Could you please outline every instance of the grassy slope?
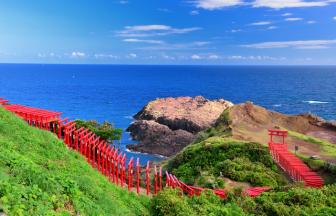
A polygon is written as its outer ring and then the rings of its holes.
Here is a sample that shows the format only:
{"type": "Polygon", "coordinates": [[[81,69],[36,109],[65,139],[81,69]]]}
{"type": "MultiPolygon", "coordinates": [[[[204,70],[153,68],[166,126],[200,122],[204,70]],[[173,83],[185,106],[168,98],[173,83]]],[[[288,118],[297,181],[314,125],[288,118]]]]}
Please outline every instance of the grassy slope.
{"type": "Polygon", "coordinates": [[[24,122],[0,107],[0,212],[3,211],[10,215],[75,215],[79,213],[81,215],[149,215],[148,208],[150,202],[148,198],[136,195],[109,183],[107,179],[101,175],[87,164],[83,157],[73,151],[69,151],[63,143],[56,138],[53,134],[30,127],[24,122]]]}
{"type": "Polygon", "coordinates": [[[329,155],[333,157],[336,157],[336,145],[329,142],[325,140],[320,139],[315,137],[306,135],[293,131],[286,129],[284,130],[288,130],[288,135],[290,136],[306,142],[322,146],[323,150],[329,155]]]}

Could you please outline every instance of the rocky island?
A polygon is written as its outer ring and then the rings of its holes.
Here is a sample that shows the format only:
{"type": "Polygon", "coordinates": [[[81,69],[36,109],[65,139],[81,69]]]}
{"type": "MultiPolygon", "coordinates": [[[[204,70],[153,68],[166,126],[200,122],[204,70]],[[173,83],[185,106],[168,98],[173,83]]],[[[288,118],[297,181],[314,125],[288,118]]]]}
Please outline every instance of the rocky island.
{"type": "Polygon", "coordinates": [[[130,150],[168,156],[174,155],[195,139],[197,133],[213,125],[225,109],[233,106],[233,103],[222,99],[216,100],[208,100],[201,96],[196,97],[189,97],[167,98],[157,99],[149,103],[138,113],[134,117],[135,121],[129,126],[127,130],[131,135],[133,139],[139,141],[139,144],[127,146],[130,150]]]}

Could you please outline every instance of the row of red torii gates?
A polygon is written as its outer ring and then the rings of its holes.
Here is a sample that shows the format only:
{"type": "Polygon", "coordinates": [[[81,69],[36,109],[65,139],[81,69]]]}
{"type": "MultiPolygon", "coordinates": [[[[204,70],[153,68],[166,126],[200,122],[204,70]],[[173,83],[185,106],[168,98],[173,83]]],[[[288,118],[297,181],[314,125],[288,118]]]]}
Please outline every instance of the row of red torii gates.
{"type": "MultiPolygon", "coordinates": [[[[156,194],[163,189],[163,177],[165,177],[165,187],[180,188],[187,194],[191,196],[200,194],[205,188],[196,187],[188,185],[179,180],[172,174],[167,171],[163,173],[162,168],[154,165],[153,169],[149,160],[145,167],[145,178],[142,182],[142,174],[143,170],[138,159],[140,158],[127,160],[126,154],[118,149],[111,146],[106,141],[87,129],[83,128],[77,128],[75,121],[71,121],[67,118],[63,119],[61,117],[62,113],[14,104],[8,104],[8,100],[0,98],[0,105],[25,120],[29,125],[55,133],[69,148],[79,152],[86,158],[88,163],[90,164],[108,178],[112,182],[122,187],[127,186],[129,191],[135,190],[139,194],[141,188],[145,188],[147,196],[151,193],[156,194]]],[[[281,168],[295,181],[304,181],[306,186],[317,187],[323,186],[323,180],[306,166],[300,160],[287,150],[285,139],[287,132],[278,130],[269,130],[270,137],[269,148],[274,159],[281,168]],[[283,138],[281,143],[272,141],[274,136],[283,138]]],[[[262,193],[272,188],[268,187],[255,187],[244,190],[244,194],[253,197],[258,196],[262,193]]],[[[222,198],[227,197],[226,192],[222,189],[212,189],[215,194],[222,198]]]]}

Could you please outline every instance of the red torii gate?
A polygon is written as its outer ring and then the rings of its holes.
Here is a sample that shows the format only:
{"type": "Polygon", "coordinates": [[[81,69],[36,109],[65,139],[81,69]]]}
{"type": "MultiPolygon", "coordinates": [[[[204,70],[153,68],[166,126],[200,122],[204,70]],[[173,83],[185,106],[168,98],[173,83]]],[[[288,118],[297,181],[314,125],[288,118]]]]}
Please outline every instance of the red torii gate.
{"type": "Polygon", "coordinates": [[[276,130],[270,129],[269,132],[270,139],[268,144],[269,146],[270,152],[275,162],[290,176],[293,181],[303,181],[306,186],[319,188],[323,186],[324,183],[322,178],[315,173],[311,169],[292,153],[288,149],[287,144],[284,139],[288,136],[288,132],[283,130],[276,130]],[[274,141],[274,137],[279,137],[283,141],[279,142],[274,141]]]}

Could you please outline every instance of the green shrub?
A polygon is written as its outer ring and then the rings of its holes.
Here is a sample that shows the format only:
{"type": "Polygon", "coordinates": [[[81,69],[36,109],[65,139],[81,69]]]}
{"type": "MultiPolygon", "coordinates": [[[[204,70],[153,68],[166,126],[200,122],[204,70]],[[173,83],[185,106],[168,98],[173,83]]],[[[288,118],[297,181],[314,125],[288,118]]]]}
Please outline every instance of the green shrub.
{"type": "Polygon", "coordinates": [[[76,124],[76,126],[78,129],[82,127],[88,129],[94,133],[98,136],[104,139],[113,142],[111,141],[116,140],[120,141],[122,137],[122,129],[118,128],[116,128],[110,123],[106,121],[101,124],[94,120],[87,120],[89,121],[81,120],[75,120],[76,124]]]}
{"type": "Polygon", "coordinates": [[[159,216],[197,216],[201,215],[218,216],[237,216],[244,215],[242,209],[235,204],[231,203],[226,204],[219,198],[210,191],[206,191],[202,193],[199,197],[195,196],[191,198],[184,195],[179,191],[170,189],[166,189],[161,191],[157,196],[153,198],[152,205],[152,214],[159,216]]]}
{"type": "MultiPolygon", "coordinates": [[[[202,173],[207,173],[208,176],[212,176],[214,179],[218,178],[222,175],[237,181],[244,182],[248,182],[256,186],[272,186],[274,187],[286,184],[286,178],[280,173],[267,148],[257,143],[239,141],[226,138],[213,137],[199,143],[193,144],[187,147],[168,162],[166,166],[170,170],[181,180],[188,184],[196,184],[200,186],[211,186],[215,188],[216,184],[210,185],[204,180],[204,175],[202,178],[202,173]]],[[[215,184],[216,180],[213,181],[215,184]]]]}

